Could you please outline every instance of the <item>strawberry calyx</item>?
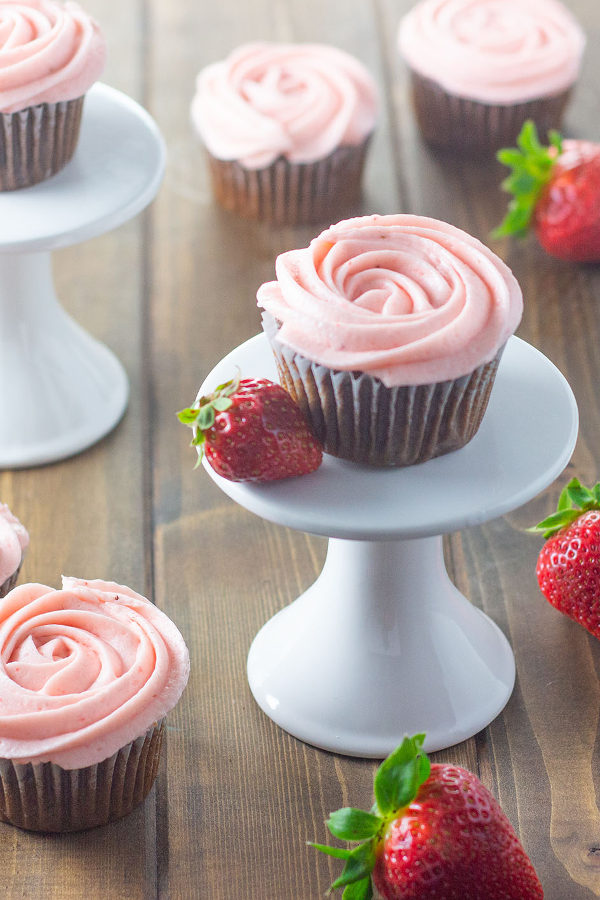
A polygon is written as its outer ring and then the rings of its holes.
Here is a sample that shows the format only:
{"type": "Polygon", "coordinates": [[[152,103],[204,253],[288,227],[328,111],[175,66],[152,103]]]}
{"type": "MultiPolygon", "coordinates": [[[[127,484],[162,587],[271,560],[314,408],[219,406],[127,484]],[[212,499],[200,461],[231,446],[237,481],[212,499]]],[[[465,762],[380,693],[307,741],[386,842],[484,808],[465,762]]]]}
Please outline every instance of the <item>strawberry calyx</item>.
{"type": "Polygon", "coordinates": [[[193,435],[191,446],[197,447],[198,457],[199,463],[203,453],[203,446],[206,439],[206,432],[214,425],[216,413],[227,410],[232,404],[231,396],[238,390],[240,383],[240,374],[239,369],[234,378],[218,386],[210,394],[197,397],[191,407],[184,408],[177,413],[179,421],[193,429],[193,435]]]}
{"type": "Polygon", "coordinates": [[[377,769],[374,780],[375,803],[369,812],[349,807],[342,808],[332,813],[326,823],[331,834],[338,839],[358,843],[355,847],[348,849],[310,842],[310,846],[330,856],[346,860],[343,872],[332,884],[328,893],[343,887],[343,900],[371,900],[373,893],[371,874],[375,865],[378,847],[384,839],[388,827],[416,797],[420,787],[429,777],[431,766],[428,758],[422,749],[425,738],[425,734],[418,734],[411,737],[405,737],[401,745],[395,749],[377,769]]]}
{"type": "Polygon", "coordinates": [[[517,148],[505,148],[498,151],[497,159],[511,169],[511,173],[502,183],[502,189],[513,195],[509,203],[507,212],[503,220],[490,236],[495,239],[509,235],[524,237],[528,232],[540,194],[545,186],[550,181],[555,163],[563,148],[561,135],[556,131],[552,130],[547,133],[550,146],[543,146],[539,139],[536,126],[532,120],[526,120],[517,139],[517,148]]]}
{"type": "Polygon", "coordinates": [[[532,533],[542,533],[545,540],[571,524],[585,512],[600,509],[600,483],[596,483],[591,489],[581,484],[577,478],[573,478],[561,492],[556,511],[536,525],[527,530],[532,533]]]}

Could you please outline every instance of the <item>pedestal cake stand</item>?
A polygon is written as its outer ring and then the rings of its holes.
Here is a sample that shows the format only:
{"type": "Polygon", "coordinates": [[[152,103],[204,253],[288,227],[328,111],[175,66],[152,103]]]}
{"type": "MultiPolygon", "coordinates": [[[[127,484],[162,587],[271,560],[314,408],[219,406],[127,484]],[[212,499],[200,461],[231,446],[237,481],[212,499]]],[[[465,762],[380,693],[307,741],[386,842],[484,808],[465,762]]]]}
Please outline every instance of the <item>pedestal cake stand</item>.
{"type": "MultiPolygon", "coordinates": [[[[330,538],[325,565],[314,585],[264,625],[249,648],[248,677],[253,695],[266,714],[291,734],[321,748],[353,756],[381,758],[387,755],[407,733],[425,732],[428,752],[448,747],[477,733],[500,713],[512,692],[515,674],[514,656],[507,640],[495,623],[456,589],[448,577],[443,559],[442,534],[489,520],[522,505],[549,485],[567,464],[575,445],[578,425],[577,406],[568,383],[547,357],[515,336],[508,341],[485,417],[477,436],[460,451],[405,469],[373,469],[325,456],[321,468],[309,476],[258,485],[229,482],[204,465],[218,486],[237,503],[269,521],[330,538]]],[[[215,367],[203,384],[203,393],[231,377],[237,365],[243,377],[261,376],[278,380],[266,338],[260,334],[234,350],[215,367]]]]}
{"type": "MultiPolygon", "coordinates": [[[[115,228],[137,214],[154,198],[164,173],[165,145],[153,119],[129,97],[100,83],[91,89],[85,101],[79,145],[72,160],[59,174],[31,188],[0,194],[0,439],[0,467],[18,467],[46,463],[69,456],[96,442],[115,426],[126,408],[129,382],[123,368],[111,351],[84,331],[61,308],[54,292],[51,268],[51,251],[81,242],[115,228]]],[[[87,285],[83,282],[79,289],[85,293],[87,285]]]]}

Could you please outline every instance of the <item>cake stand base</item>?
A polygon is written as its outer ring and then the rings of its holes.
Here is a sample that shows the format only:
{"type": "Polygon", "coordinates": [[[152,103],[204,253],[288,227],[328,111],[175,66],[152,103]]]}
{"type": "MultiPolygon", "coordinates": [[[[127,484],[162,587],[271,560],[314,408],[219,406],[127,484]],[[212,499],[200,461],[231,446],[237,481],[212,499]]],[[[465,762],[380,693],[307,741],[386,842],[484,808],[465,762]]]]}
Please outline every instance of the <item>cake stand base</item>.
{"type": "Polygon", "coordinates": [[[123,415],[128,399],[128,380],[122,365],[109,349],[92,337],[67,315],[57,300],[52,282],[50,253],[0,254],[0,382],[2,386],[2,415],[0,419],[0,467],[20,467],[46,463],[72,455],[90,446],[110,431],[123,415]]]}
{"type": "Polygon", "coordinates": [[[301,740],[321,748],[352,756],[380,758],[387,756],[407,734],[426,732],[425,749],[430,752],[456,744],[483,729],[499,714],[512,692],[515,676],[514,654],[500,629],[453,586],[445,569],[441,536],[408,540],[371,542],[330,539],[326,561],[321,575],[305,593],[265,624],[254,640],[248,656],[248,681],[259,706],[280,726],[301,740]]]}

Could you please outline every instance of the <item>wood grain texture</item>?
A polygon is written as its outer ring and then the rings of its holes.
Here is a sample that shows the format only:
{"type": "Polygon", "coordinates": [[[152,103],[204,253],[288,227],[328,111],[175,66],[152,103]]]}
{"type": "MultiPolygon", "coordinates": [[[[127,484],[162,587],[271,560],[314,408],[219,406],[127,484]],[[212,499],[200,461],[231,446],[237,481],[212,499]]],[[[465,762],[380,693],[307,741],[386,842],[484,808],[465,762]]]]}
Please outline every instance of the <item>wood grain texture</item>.
{"type": "MultiPolygon", "coordinates": [[[[169,719],[166,754],[157,783],[146,803],[124,821],[84,834],[47,838],[0,825],[1,894],[9,898],[201,898],[205,900],[315,900],[323,894],[339,866],[305,846],[308,839],[325,840],[324,819],[337,806],[370,804],[374,762],[344,758],[306,746],[278,729],[255,705],[246,681],[246,653],[261,624],[310,585],[323,565],[327,541],[268,524],[234,505],[194,463],[187,434],[174,418],[176,410],[190,403],[203,377],[226,352],[260,330],[255,289],[272,276],[277,253],[309,242],[316,228],[276,228],[244,222],[217,209],[212,200],[202,151],[189,126],[189,106],[198,69],[244,41],[258,39],[324,41],[345,48],[368,64],[382,90],[381,122],[370,150],[363,200],[356,212],[411,212],[444,218],[484,240],[502,215],[506,199],[497,186],[504,173],[496,163],[477,164],[430,151],[419,140],[408,97],[406,72],[396,51],[397,22],[412,0],[226,0],[202,4],[188,0],[85,0],[109,37],[110,59],[104,80],[148,106],[167,140],[168,164],[164,183],[151,209],[112,233],[54,255],[57,292],[69,313],[120,356],[131,379],[131,402],[122,424],[99,445],[71,460],[37,469],[0,472],[0,495],[26,523],[32,535],[22,578],[57,585],[60,573],[113,578],[145,592],[178,623],[190,648],[193,669],[187,691],[169,719]]],[[[493,245],[519,278],[527,302],[519,336],[535,344],[559,366],[571,383],[581,410],[580,438],[572,462],[558,482],[524,508],[480,527],[446,537],[447,566],[457,586],[501,626],[514,648],[518,673],[515,691],[503,713],[477,737],[435,755],[436,760],[453,760],[475,771],[501,801],[541,876],[547,900],[582,900],[600,896],[600,768],[598,756],[600,645],[549,607],[538,592],[534,571],[539,541],[524,530],[549,512],[563,483],[574,473],[589,482],[599,479],[600,407],[598,381],[600,269],[552,261],[532,242],[501,241],[493,245]]],[[[596,0],[567,0],[590,37],[584,75],[566,119],[569,133],[600,141],[600,19],[596,0]]]]}

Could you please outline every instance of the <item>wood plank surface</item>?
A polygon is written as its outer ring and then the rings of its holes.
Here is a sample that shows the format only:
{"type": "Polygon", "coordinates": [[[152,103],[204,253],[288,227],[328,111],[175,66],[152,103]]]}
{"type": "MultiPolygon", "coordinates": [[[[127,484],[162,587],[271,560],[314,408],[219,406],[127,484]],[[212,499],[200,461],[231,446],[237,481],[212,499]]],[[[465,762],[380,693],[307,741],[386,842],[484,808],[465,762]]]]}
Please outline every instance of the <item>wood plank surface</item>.
{"type": "MultiPolygon", "coordinates": [[[[63,305],[86,329],[109,345],[126,365],[132,397],[124,419],[109,437],[75,458],[40,468],[0,472],[0,496],[26,524],[32,536],[22,579],[57,585],[61,573],[115,579],[147,594],[179,624],[191,651],[192,671],[189,686],[169,721],[166,752],[156,785],[146,803],[123,821],[83,834],[44,837],[0,825],[0,896],[12,898],[199,898],[213,900],[315,900],[324,894],[339,865],[306,847],[306,840],[327,838],[323,820],[337,806],[370,804],[375,762],[347,758],[309,747],[280,730],[257,708],[246,682],[246,654],[260,625],[309,586],[322,568],[327,541],[272,525],[236,506],[199,470],[174,412],[191,402],[203,377],[225,353],[261,329],[255,298],[257,286],[273,277],[276,254],[308,243],[318,228],[278,228],[245,222],[218,209],[212,201],[203,154],[190,128],[189,107],[197,71],[244,41],[256,39],[320,41],[340,46],[362,59],[377,78],[383,98],[380,126],[371,145],[360,212],[411,212],[444,218],[489,243],[489,232],[502,216],[506,200],[497,186],[504,173],[494,162],[477,164],[431,151],[420,142],[408,98],[406,72],[396,52],[396,25],[412,0],[219,0],[218,4],[188,0],[85,0],[107,35],[111,54],[103,80],[144,104],[156,119],[169,149],[165,180],[151,208],[114,232],[54,254],[56,288],[63,305]]],[[[518,681],[503,714],[475,738],[433,756],[471,767],[498,797],[537,868],[548,900],[583,900],[600,896],[599,748],[600,644],[545,603],[537,587],[534,568],[540,541],[524,532],[553,508],[561,487],[573,473],[588,483],[599,480],[600,266],[574,266],[550,258],[533,241],[490,244],[514,270],[525,294],[525,314],[518,334],[550,357],[570,381],[581,411],[580,437],[573,459],[557,483],[524,507],[487,524],[446,537],[447,567],[458,587],[500,625],[515,651],[518,681]]],[[[584,73],[567,116],[567,132],[600,141],[600,11],[596,0],[566,0],[589,35],[584,73]]]]}

